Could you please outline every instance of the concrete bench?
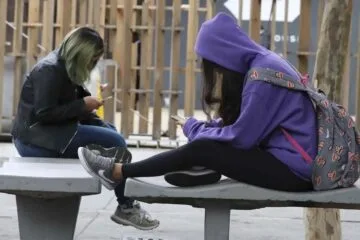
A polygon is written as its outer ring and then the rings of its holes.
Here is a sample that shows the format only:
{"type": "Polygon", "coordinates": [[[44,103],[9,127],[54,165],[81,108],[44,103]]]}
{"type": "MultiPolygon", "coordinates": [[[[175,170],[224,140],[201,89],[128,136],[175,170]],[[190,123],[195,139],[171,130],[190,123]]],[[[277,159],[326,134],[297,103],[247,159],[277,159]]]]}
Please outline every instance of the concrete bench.
{"type": "Polygon", "coordinates": [[[159,185],[137,179],[127,179],[125,190],[125,195],[147,203],[156,203],[179,204],[190,205],[194,207],[205,208],[204,237],[205,240],[229,240],[230,212],[231,209],[248,210],[270,207],[301,207],[351,209],[360,209],[360,192],[359,185],[351,188],[320,192],[293,193],[277,191],[261,188],[237,182],[229,179],[223,180],[216,184],[203,186],[185,188],[173,187],[169,185],[159,185]]]}
{"type": "Polygon", "coordinates": [[[82,167],[78,159],[26,158],[7,158],[5,159],[0,159],[0,192],[16,195],[18,217],[20,236],[21,240],[43,240],[47,239],[56,240],[69,240],[73,239],[81,198],[81,196],[97,194],[101,193],[101,187],[100,182],[89,175],[82,167]]]}

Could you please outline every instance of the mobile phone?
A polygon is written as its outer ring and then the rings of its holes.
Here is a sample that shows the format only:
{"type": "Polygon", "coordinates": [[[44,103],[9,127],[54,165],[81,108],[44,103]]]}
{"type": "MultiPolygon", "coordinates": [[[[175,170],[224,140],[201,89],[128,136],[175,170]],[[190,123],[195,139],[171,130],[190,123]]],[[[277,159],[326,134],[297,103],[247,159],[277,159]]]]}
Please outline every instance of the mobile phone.
{"type": "Polygon", "coordinates": [[[109,96],[103,99],[104,102],[113,98],[113,96],[109,96]]]}
{"type": "Polygon", "coordinates": [[[184,117],[177,115],[171,115],[171,118],[174,120],[179,122],[180,121],[185,121],[186,120],[185,117],[184,117]]]}

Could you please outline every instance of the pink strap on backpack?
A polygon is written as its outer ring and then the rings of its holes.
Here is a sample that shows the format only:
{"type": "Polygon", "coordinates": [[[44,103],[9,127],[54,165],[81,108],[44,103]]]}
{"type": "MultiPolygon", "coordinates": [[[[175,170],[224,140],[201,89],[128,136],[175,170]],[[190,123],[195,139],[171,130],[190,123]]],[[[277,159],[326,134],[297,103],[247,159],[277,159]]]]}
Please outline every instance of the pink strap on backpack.
{"type": "Polygon", "coordinates": [[[281,128],[281,129],[283,133],[287,139],[297,151],[301,154],[304,159],[308,164],[312,163],[313,160],[312,159],[310,156],[298,143],[285,129],[281,128]]]}

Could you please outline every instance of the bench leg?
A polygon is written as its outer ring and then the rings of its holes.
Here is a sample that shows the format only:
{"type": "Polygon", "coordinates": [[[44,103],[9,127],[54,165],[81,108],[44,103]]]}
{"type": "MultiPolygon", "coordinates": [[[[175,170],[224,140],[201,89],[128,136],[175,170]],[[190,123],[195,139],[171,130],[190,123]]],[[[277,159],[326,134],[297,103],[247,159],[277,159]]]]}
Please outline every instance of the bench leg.
{"type": "Polygon", "coordinates": [[[24,196],[16,196],[17,207],[20,236],[21,240],[49,240],[72,240],[74,236],[75,228],[80,204],[81,198],[80,196],[59,198],[55,199],[50,199],[36,198],[24,196]]]}
{"type": "Polygon", "coordinates": [[[230,220],[230,209],[227,205],[223,205],[214,203],[215,204],[210,204],[205,207],[205,226],[204,239],[207,240],[229,240],[230,220]]]}

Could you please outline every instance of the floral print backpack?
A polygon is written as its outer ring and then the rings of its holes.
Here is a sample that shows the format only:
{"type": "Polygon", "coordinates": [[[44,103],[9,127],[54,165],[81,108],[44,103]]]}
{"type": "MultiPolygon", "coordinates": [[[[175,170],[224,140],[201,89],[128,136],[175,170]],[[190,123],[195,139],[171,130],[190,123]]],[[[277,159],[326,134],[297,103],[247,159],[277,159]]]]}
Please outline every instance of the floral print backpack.
{"type": "Polygon", "coordinates": [[[308,77],[301,77],[301,81],[294,80],[289,76],[283,73],[266,68],[252,68],[248,73],[246,79],[248,81],[260,80],[295,91],[303,91],[307,93],[314,105],[318,122],[318,150],[316,158],[313,160],[286,130],[282,129],[285,136],[297,151],[301,154],[305,161],[312,165],[312,183],[315,190],[317,191],[351,187],[359,179],[360,141],[360,136],[353,120],[344,107],[328,100],[324,93],[307,85],[307,81],[308,77]]]}

